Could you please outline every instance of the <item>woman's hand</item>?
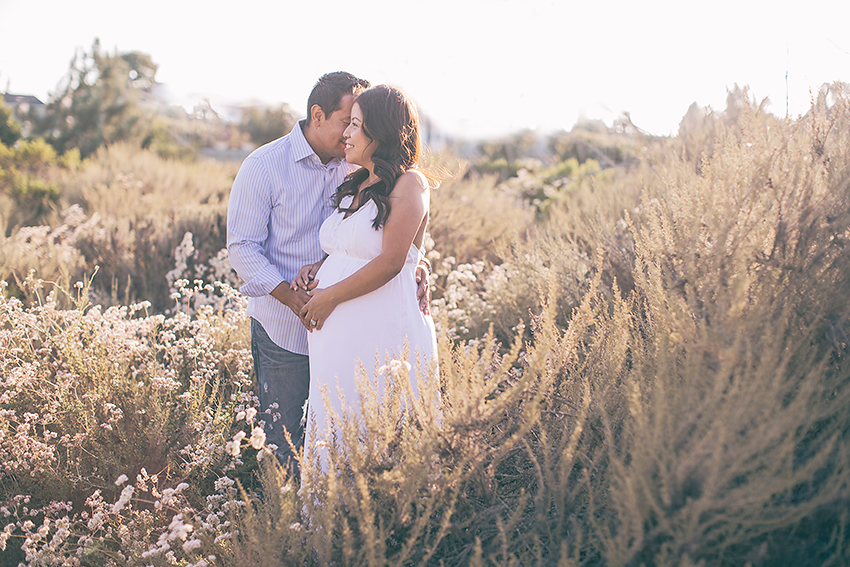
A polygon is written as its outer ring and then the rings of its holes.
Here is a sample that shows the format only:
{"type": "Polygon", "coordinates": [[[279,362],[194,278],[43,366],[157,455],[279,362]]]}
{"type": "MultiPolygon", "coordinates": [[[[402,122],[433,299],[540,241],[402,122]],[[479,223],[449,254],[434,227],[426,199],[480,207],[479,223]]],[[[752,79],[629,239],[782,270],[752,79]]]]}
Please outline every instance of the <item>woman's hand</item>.
{"type": "Polygon", "coordinates": [[[293,290],[299,289],[310,290],[314,289],[318,283],[315,277],[324,260],[323,260],[316,263],[303,266],[290,284],[290,288],[293,290]]]}
{"type": "Polygon", "coordinates": [[[338,304],[329,288],[323,289],[313,289],[307,293],[312,297],[304,306],[301,310],[301,314],[302,322],[311,330],[320,330],[326,320],[338,304]]]}

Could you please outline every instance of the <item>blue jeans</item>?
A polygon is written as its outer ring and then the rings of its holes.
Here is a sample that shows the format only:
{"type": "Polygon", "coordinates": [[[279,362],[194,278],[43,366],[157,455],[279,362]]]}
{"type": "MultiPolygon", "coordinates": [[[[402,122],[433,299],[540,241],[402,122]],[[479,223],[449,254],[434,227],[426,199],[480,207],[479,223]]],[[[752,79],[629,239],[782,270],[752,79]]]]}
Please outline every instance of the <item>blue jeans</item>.
{"type": "Polygon", "coordinates": [[[301,419],[304,414],[304,406],[308,398],[310,377],[308,356],[290,352],[280,347],[272,341],[260,323],[251,318],[251,344],[261,410],[257,417],[264,421],[267,443],[277,445],[276,455],[281,463],[297,474],[298,466],[293,456],[292,450],[284,435],[284,428],[289,432],[293,443],[299,449],[303,447],[306,422],[301,419]]]}

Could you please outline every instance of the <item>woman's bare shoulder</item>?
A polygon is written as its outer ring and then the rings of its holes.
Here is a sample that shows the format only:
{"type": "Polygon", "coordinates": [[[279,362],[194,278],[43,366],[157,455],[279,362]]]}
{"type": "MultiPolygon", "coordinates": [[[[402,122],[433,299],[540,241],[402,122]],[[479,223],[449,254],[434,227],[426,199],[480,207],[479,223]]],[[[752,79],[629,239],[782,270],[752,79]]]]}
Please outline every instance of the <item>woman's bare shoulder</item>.
{"type": "Polygon", "coordinates": [[[411,169],[402,174],[397,180],[396,184],[396,188],[400,188],[404,191],[414,191],[418,192],[427,191],[429,188],[428,178],[421,172],[415,169],[411,169]]]}

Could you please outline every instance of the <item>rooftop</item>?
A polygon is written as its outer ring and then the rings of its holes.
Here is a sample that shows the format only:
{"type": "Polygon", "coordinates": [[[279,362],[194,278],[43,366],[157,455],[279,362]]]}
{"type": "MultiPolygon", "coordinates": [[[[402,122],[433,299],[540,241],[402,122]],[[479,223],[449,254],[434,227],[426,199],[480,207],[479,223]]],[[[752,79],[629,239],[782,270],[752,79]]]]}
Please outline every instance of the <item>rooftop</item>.
{"type": "Polygon", "coordinates": [[[37,97],[30,95],[19,95],[6,93],[3,95],[5,104],[15,104],[15,105],[24,103],[32,105],[44,105],[37,97]]]}

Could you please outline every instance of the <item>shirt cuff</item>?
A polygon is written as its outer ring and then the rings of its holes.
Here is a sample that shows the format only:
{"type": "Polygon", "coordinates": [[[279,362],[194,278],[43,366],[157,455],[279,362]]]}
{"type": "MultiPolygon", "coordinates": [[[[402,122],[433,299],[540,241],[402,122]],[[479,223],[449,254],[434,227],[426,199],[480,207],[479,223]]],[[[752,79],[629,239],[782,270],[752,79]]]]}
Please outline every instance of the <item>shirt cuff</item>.
{"type": "Polygon", "coordinates": [[[279,285],[285,280],[276,267],[271,264],[249,281],[239,288],[240,293],[249,297],[260,297],[268,295],[279,285]]]}

